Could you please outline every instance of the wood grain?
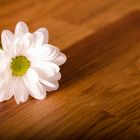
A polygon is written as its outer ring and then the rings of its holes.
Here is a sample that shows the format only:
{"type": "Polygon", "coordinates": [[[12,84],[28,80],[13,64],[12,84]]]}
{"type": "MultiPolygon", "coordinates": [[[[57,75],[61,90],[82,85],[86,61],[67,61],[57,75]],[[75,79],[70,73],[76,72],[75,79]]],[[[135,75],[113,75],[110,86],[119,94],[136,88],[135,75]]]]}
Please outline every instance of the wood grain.
{"type": "Polygon", "coordinates": [[[54,139],[63,140],[111,140],[140,140],[140,0],[109,0],[105,1],[99,0],[75,0],[71,1],[65,0],[23,0],[0,0],[0,31],[6,28],[13,30],[17,21],[22,20],[28,23],[32,32],[33,31],[42,26],[48,28],[50,35],[50,43],[57,46],[68,56],[68,62],[61,67],[62,77],[60,81],[60,89],[47,95],[49,96],[43,101],[39,101],[31,98],[25,104],[16,105],[14,98],[6,102],[0,103],[0,140],[6,139],[11,140],[27,139],[56,140],[54,139]]]}

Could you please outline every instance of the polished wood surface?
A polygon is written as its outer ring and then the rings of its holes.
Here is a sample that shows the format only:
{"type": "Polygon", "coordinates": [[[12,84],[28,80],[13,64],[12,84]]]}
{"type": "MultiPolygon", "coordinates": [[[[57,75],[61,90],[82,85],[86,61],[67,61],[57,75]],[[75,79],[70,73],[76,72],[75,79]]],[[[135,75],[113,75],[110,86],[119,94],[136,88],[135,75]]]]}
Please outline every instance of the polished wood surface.
{"type": "Polygon", "coordinates": [[[61,67],[62,77],[60,81],[60,88],[56,91],[48,94],[48,96],[44,101],[39,101],[31,98],[24,104],[17,105],[13,99],[6,102],[0,103],[0,140],[6,139],[11,140],[41,139],[46,140],[69,140],[76,140],[74,139],[83,140],[140,140],[140,0],[107,0],[105,1],[99,0],[24,0],[0,0],[0,32],[4,29],[9,29],[13,30],[16,23],[20,20],[27,22],[30,27],[31,31],[33,31],[42,26],[48,28],[50,35],[50,43],[57,46],[68,56],[68,62],[61,67]]]}

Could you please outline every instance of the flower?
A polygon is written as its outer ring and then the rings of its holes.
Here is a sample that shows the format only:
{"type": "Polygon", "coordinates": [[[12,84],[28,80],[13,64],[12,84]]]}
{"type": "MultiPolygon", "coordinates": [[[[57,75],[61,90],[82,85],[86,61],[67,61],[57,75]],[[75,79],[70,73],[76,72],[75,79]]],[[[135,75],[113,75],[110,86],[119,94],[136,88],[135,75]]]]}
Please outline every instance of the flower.
{"type": "Polygon", "coordinates": [[[35,98],[41,100],[45,98],[46,96],[46,91],[53,91],[59,88],[58,80],[60,80],[61,76],[60,70],[59,66],[66,62],[66,57],[63,53],[62,54],[58,48],[50,44],[48,44],[48,33],[47,29],[43,28],[40,28],[33,33],[30,33],[28,27],[25,23],[20,21],[21,22],[18,22],[15,29],[14,34],[10,31],[5,29],[2,33],[1,37],[2,47],[3,49],[0,50],[0,100],[1,102],[7,100],[8,100],[14,96],[17,103],[23,102],[27,101],[27,100],[29,96],[30,95],[35,98]]]}

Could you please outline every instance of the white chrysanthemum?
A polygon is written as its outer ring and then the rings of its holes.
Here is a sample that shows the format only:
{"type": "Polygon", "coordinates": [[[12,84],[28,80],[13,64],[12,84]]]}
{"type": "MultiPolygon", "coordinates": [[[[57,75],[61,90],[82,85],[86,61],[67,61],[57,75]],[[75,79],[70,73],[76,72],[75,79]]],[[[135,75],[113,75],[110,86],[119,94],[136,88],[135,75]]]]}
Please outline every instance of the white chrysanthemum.
{"type": "Polygon", "coordinates": [[[38,30],[33,33],[30,33],[27,26],[24,22],[19,22],[16,26],[14,34],[11,31],[5,30],[2,32],[1,39],[3,49],[1,50],[0,51],[0,100],[1,102],[7,100],[8,100],[14,95],[15,99],[18,104],[21,102],[25,102],[28,98],[29,94],[30,95],[35,98],[41,100],[45,98],[46,96],[46,91],[52,91],[58,89],[59,86],[58,81],[61,77],[61,75],[59,71],[60,70],[59,66],[63,64],[66,60],[66,56],[62,53],[61,53],[59,49],[52,45],[48,44],[48,33],[47,29],[43,28],[38,29],[38,30]]]}

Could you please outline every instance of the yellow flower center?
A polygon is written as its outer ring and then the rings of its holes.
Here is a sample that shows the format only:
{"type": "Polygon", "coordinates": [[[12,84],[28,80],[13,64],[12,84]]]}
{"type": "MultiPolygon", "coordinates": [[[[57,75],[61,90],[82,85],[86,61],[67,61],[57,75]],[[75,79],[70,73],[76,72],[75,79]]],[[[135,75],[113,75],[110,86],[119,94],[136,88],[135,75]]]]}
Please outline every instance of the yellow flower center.
{"type": "Polygon", "coordinates": [[[30,66],[30,61],[24,56],[18,56],[14,58],[13,58],[11,63],[12,75],[15,76],[23,76],[27,71],[30,66]]]}

